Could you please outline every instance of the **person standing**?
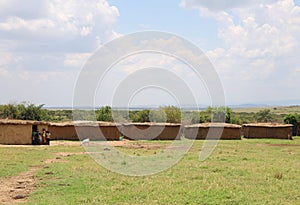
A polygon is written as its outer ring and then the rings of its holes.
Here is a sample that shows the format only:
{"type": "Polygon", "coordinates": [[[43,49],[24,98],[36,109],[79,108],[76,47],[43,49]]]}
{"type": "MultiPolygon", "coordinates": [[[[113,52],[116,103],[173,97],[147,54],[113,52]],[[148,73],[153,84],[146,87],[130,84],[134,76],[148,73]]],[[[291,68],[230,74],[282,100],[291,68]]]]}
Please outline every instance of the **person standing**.
{"type": "Polygon", "coordinates": [[[50,145],[51,133],[48,131],[46,131],[46,144],[49,145],[50,145]]]}
{"type": "Polygon", "coordinates": [[[42,133],[42,143],[41,144],[45,145],[46,143],[46,138],[47,136],[45,128],[43,128],[42,133]]]}

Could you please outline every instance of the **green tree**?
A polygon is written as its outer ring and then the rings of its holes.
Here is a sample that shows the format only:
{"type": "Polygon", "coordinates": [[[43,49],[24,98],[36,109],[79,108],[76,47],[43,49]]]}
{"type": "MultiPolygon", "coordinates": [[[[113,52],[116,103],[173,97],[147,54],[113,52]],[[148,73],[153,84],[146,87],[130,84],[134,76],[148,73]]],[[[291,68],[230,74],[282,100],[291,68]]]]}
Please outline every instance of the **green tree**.
{"type": "Polygon", "coordinates": [[[263,110],[262,110],[255,114],[255,119],[256,117],[257,122],[272,122],[274,118],[272,114],[271,115],[271,110],[267,109],[263,110]]]}
{"type": "Polygon", "coordinates": [[[206,116],[205,117],[205,121],[214,122],[222,122],[231,123],[232,109],[228,107],[218,107],[212,108],[214,107],[208,107],[206,111],[204,112],[206,116]]]}
{"type": "Polygon", "coordinates": [[[165,112],[166,118],[166,122],[171,123],[180,123],[181,121],[181,110],[178,108],[174,106],[165,106],[167,107],[163,107],[159,108],[161,109],[165,112]]]}
{"type": "Polygon", "coordinates": [[[142,110],[137,112],[136,112],[132,115],[131,116],[131,121],[134,122],[150,122],[149,116],[150,110],[142,110]]]}
{"type": "Polygon", "coordinates": [[[293,130],[293,134],[294,136],[298,135],[298,131],[300,126],[300,115],[295,113],[293,114],[289,114],[284,117],[284,123],[289,124],[290,124],[294,125],[293,130]]]}
{"type": "Polygon", "coordinates": [[[109,106],[104,106],[100,108],[101,109],[96,110],[96,117],[97,121],[101,121],[112,122],[113,120],[112,112],[112,108],[109,106]]]}
{"type": "Polygon", "coordinates": [[[8,104],[6,105],[2,105],[0,111],[0,117],[4,119],[16,119],[17,117],[17,110],[15,105],[13,104],[8,104]]]}
{"type": "Polygon", "coordinates": [[[47,115],[47,111],[43,109],[44,104],[38,105],[37,105],[30,103],[24,103],[16,105],[17,111],[17,119],[26,120],[34,120],[38,121],[47,120],[48,116],[47,115]]]}
{"type": "Polygon", "coordinates": [[[31,103],[23,103],[19,104],[9,104],[2,106],[1,107],[0,114],[1,118],[15,119],[26,120],[37,120],[35,121],[47,120],[49,117],[47,111],[43,109],[44,104],[39,105],[35,105],[31,103]]]}
{"type": "Polygon", "coordinates": [[[160,109],[156,110],[151,110],[149,114],[149,120],[152,122],[166,122],[167,120],[166,114],[165,113],[163,109],[160,109]]]}

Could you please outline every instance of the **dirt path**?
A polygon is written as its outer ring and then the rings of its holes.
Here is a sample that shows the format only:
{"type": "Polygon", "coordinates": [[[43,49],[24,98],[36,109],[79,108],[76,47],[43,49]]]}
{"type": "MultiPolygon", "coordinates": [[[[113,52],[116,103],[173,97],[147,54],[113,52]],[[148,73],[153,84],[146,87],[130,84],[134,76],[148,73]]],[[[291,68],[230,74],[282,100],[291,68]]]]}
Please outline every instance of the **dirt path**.
{"type": "MultiPolygon", "coordinates": [[[[29,171],[21,173],[17,176],[8,177],[4,178],[0,178],[0,204],[9,204],[26,203],[28,197],[35,190],[37,180],[35,176],[36,176],[37,172],[48,166],[51,163],[65,162],[64,158],[68,157],[72,155],[81,154],[89,154],[86,152],[77,152],[75,153],[63,152],[56,153],[54,158],[51,158],[43,161],[41,165],[29,168],[29,171]]],[[[108,145],[118,147],[123,147],[134,148],[143,149],[141,148],[148,149],[160,149],[166,147],[164,146],[147,144],[139,143],[132,144],[127,139],[122,141],[116,141],[102,142],[103,144],[108,143],[108,145]]],[[[64,142],[56,141],[51,142],[51,146],[80,146],[81,142],[63,141],[64,142]]],[[[31,147],[33,146],[16,145],[16,147],[31,147]]],[[[3,148],[9,145],[1,145],[3,148]]],[[[11,145],[8,147],[12,147],[11,145]]]]}
{"type": "Polygon", "coordinates": [[[43,164],[38,166],[32,167],[29,171],[21,173],[20,175],[0,179],[0,204],[10,204],[25,203],[28,197],[34,190],[36,186],[37,179],[35,177],[36,173],[47,166],[48,165],[52,163],[64,162],[64,157],[70,156],[76,153],[67,153],[59,152],[61,153],[56,153],[56,157],[54,158],[48,159],[43,161],[43,164]]]}

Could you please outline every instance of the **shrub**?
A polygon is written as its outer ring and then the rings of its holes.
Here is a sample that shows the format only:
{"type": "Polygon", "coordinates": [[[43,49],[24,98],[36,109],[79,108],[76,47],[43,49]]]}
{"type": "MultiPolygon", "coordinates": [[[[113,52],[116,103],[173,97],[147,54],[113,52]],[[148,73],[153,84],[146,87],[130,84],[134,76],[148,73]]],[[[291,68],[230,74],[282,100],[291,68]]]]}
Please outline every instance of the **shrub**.
{"type": "Polygon", "coordinates": [[[271,115],[271,110],[267,109],[263,110],[262,110],[255,114],[255,119],[256,117],[257,122],[272,122],[274,118],[272,114],[271,115]]]}
{"type": "Polygon", "coordinates": [[[97,121],[101,121],[112,122],[113,120],[112,112],[112,108],[109,106],[104,106],[100,108],[101,109],[96,110],[96,117],[97,121]]]}

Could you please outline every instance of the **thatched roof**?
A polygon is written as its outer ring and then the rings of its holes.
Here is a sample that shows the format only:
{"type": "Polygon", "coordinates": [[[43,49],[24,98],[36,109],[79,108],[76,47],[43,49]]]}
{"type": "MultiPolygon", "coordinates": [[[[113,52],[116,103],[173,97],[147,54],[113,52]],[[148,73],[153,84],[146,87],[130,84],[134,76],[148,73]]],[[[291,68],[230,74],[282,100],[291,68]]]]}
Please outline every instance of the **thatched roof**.
{"type": "Polygon", "coordinates": [[[161,126],[165,127],[166,126],[177,127],[182,125],[183,124],[175,123],[158,123],[150,122],[146,122],[144,123],[125,123],[122,125],[127,126],[161,126]]]}
{"type": "Polygon", "coordinates": [[[38,121],[24,120],[12,120],[4,119],[0,119],[0,124],[3,125],[49,125],[49,123],[47,122],[38,121]]]}
{"type": "Polygon", "coordinates": [[[291,124],[286,124],[270,123],[252,123],[250,124],[243,124],[244,127],[271,127],[278,128],[282,127],[280,128],[287,127],[293,127],[293,125],[291,124]]]}
{"type": "Polygon", "coordinates": [[[119,126],[122,124],[111,122],[94,121],[69,121],[71,122],[54,123],[50,123],[50,126],[64,127],[69,126],[105,126],[103,127],[107,126],[109,127],[110,126],[119,126]]]}
{"type": "Polygon", "coordinates": [[[218,127],[223,128],[221,127],[226,128],[235,128],[239,129],[242,127],[239,125],[234,124],[222,123],[200,123],[202,124],[198,124],[188,125],[184,127],[187,128],[203,128],[218,127]]]}

